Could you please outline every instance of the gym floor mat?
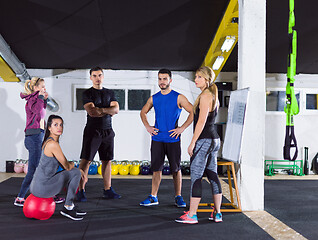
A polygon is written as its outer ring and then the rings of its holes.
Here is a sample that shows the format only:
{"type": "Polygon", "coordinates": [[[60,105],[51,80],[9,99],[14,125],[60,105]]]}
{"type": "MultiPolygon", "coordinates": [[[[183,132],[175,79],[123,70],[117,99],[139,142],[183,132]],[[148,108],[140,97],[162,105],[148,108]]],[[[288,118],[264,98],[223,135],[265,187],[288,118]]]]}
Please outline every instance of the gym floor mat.
{"type": "Polygon", "coordinates": [[[318,222],[318,180],[265,180],[265,210],[278,219],[299,233],[306,238],[311,239],[318,239],[318,234],[317,230],[318,222]]]}
{"type": "MultiPolygon", "coordinates": [[[[14,198],[19,190],[23,179],[21,178],[11,178],[0,184],[0,225],[1,239],[113,239],[137,239],[139,240],[148,239],[154,240],[173,239],[272,239],[273,238],[269,235],[242,213],[223,213],[223,223],[215,223],[208,220],[209,213],[198,213],[199,224],[193,225],[175,223],[174,219],[180,216],[185,209],[174,207],[174,198],[173,181],[165,179],[161,182],[158,196],[160,204],[158,206],[146,207],[139,206],[139,202],[144,200],[149,194],[151,183],[151,179],[113,179],[112,184],[117,193],[122,194],[122,198],[118,200],[105,200],[101,198],[102,190],[102,179],[89,179],[87,186],[87,192],[88,202],[84,203],[76,203],[82,209],[88,212],[83,221],[73,221],[60,215],[59,211],[62,207],[62,204],[57,204],[55,212],[52,217],[48,220],[43,221],[31,219],[27,219],[23,214],[22,208],[17,207],[13,205],[14,198]]],[[[209,202],[211,198],[211,191],[207,182],[203,181],[203,197],[202,202],[209,202]]],[[[183,196],[188,205],[189,199],[190,180],[183,180],[183,196]]]]}

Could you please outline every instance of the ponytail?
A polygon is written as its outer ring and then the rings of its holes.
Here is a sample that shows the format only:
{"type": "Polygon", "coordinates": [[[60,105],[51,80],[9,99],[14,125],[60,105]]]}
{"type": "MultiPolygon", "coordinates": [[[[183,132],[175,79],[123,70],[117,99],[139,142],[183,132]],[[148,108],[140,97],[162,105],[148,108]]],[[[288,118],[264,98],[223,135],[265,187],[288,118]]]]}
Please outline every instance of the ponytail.
{"type": "Polygon", "coordinates": [[[30,86],[31,82],[31,80],[26,80],[24,87],[25,95],[28,95],[32,94],[32,87],[30,86]]]}
{"type": "Polygon", "coordinates": [[[24,93],[25,95],[29,95],[33,93],[34,93],[34,87],[39,85],[40,83],[40,82],[44,81],[44,79],[36,77],[32,77],[32,79],[30,80],[26,80],[25,82],[24,89],[24,93]]]}
{"type": "Polygon", "coordinates": [[[212,103],[212,111],[213,111],[217,108],[219,104],[218,97],[218,89],[215,83],[213,81],[212,86],[209,87],[209,91],[211,92],[213,98],[212,103]]]}
{"type": "Polygon", "coordinates": [[[194,113],[196,113],[196,110],[199,105],[201,96],[203,93],[208,92],[212,95],[212,110],[214,111],[216,107],[218,107],[219,102],[218,101],[218,90],[216,84],[214,83],[215,79],[215,74],[213,70],[209,67],[205,66],[201,67],[195,72],[201,75],[206,81],[206,87],[200,94],[195,101],[194,106],[193,104],[194,113]]]}

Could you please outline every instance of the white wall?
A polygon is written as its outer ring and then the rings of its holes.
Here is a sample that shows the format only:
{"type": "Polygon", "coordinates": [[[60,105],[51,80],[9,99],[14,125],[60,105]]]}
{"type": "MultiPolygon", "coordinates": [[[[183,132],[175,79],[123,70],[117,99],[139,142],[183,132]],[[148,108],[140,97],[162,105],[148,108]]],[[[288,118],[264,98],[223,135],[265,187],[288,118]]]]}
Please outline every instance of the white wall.
{"type": "Polygon", "coordinates": [[[0,170],[1,172],[5,171],[5,160],[13,160],[21,156],[25,155],[24,140],[25,112],[24,114],[24,101],[19,99],[19,95],[22,89],[21,85],[17,83],[12,83],[0,82],[0,110],[1,114],[0,119],[0,170]]]}
{"type": "MultiPolygon", "coordinates": [[[[61,115],[65,122],[65,126],[64,133],[61,139],[62,148],[67,158],[74,160],[79,160],[82,141],[82,135],[86,120],[86,111],[73,112],[73,91],[74,85],[91,85],[89,78],[89,74],[87,70],[78,70],[74,71],[64,70],[38,70],[30,69],[28,71],[31,76],[39,76],[45,79],[47,91],[58,102],[60,109],[56,114],[61,115]]],[[[19,83],[11,83],[0,81],[0,109],[1,113],[0,122],[0,171],[5,171],[5,160],[14,160],[18,158],[27,159],[28,155],[24,145],[25,110],[24,109],[25,101],[20,99],[19,94],[23,90],[23,86],[19,83]]],[[[139,111],[121,111],[113,119],[113,127],[116,134],[115,141],[115,159],[122,160],[150,160],[150,144],[151,138],[145,129],[139,117],[139,111]]],[[[120,71],[106,70],[105,74],[104,87],[108,88],[115,87],[147,87],[152,89],[152,94],[160,90],[157,85],[157,71],[120,71]]],[[[191,80],[194,74],[190,72],[173,72],[173,77],[172,88],[177,91],[185,95],[192,104],[199,92],[191,80]]],[[[187,152],[187,148],[192,136],[192,125],[190,125],[182,135],[182,160],[190,160],[187,152]]],[[[183,123],[187,117],[187,113],[183,110],[179,121],[179,125],[183,123]]],[[[152,110],[148,115],[150,123],[154,123],[154,111],[152,110]]],[[[52,113],[48,111],[46,118],[52,113]]]]}

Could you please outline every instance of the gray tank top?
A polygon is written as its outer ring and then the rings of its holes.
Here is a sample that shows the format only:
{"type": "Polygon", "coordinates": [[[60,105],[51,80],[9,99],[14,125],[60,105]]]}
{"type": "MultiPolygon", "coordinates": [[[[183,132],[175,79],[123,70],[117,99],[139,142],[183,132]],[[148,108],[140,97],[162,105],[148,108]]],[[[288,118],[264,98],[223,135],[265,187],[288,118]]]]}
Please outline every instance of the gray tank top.
{"type": "Polygon", "coordinates": [[[58,160],[54,157],[49,157],[44,154],[45,145],[42,150],[41,155],[41,156],[38,167],[37,167],[34,175],[33,180],[38,182],[38,181],[42,182],[51,178],[55,175],[59,166],[59,164],[58,160]]]}

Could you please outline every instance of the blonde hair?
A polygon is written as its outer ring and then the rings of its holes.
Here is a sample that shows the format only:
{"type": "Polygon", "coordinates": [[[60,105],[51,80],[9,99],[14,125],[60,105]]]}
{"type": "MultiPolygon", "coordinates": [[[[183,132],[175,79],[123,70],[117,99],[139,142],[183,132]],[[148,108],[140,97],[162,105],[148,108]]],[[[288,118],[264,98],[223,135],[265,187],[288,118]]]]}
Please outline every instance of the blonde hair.
{"type": "Polygon", "coordinates": [[[218,101],[218,90],[216,84],[214,83],[215,79],[215,74],[213,70],[209,67],[205,66],[201,67],[196,71],[196,74],[198,74],[202,76],[205,79],[206,83],[206,87],[200,94],[197,98],[193,106],[194,112],[195,113],[198,106],[199,106],[201,95],[206,92],[209,92],[212,96],[213,100],[212,101],[212,110],[213,110],[217,107],[218,101]]]}
{"type": "Polygon", "coordinates": [[[32,77],[32,79],[30,80],[26,80],[24,87],[24,92],[25,90],[24,94],[27,95],[29,95],[33,93],[34,93],[34,87],[39,85],[40,83],[40,82],[44,81],[44,79],[36,77],[32,77]]]}

